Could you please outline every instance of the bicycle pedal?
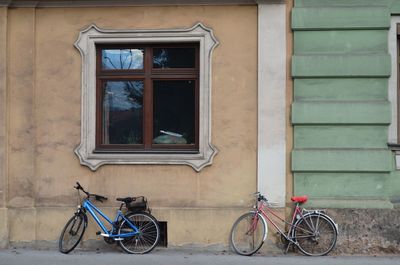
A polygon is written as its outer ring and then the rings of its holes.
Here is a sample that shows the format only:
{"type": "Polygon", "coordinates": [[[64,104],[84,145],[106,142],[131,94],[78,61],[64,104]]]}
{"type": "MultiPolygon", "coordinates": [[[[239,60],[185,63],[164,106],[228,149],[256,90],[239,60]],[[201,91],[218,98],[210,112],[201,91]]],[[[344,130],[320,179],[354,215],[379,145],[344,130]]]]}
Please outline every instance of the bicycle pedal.
{"type": "Polygon", "coordinates": [[[124,238],[114,238],[114,241],[120,241],[124,240],[124,238]]]}
{"type": "Polygon", "coordinates": [[[100,235],[101,233],[102,232],[98,231],[97,230],[96,235],[100,235]]]}
{"type": "Polygon", "coordinates": [[[109,234],[101,233],[100,235],[104,237],[110,237],[110,235],[109,234]]]}

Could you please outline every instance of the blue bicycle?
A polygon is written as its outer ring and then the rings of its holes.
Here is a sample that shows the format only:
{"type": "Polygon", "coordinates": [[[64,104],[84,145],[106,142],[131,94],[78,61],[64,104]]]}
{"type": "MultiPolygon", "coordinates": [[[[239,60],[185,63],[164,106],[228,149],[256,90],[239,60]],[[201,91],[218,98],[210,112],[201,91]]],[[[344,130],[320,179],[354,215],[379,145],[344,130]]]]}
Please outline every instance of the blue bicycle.
{"type": "Polygon", "coordinates": [[[66,224],[60,236],[59,243],[59,248],[60,252],[67,254],[75,248],[81,240],[86,229],[88,221],[86,213],[90,214],[102,230],[96,234],[103,236],[105,241],[110,244],[117,242],[124,251],[131,254],[144,254],[149,252],[155,248],[158,242],[160,235],[160,231],[157,220],[151,214],[144,211],[122,213],[123,206],[129,207],[137,198],[133,197],[117,198],[121,205],[113,221],[107,216],[90,201],[92,199],[102,202],[108,199],[103,196],[95,194],[91,194],[83,189],[83,187],[77,182],[74,188],[84,193],[86,197],[80,205],[75,213],[66,224]],[[109,230],[96,214],[96,213],[102,217],[112,226],[109,230]]]}

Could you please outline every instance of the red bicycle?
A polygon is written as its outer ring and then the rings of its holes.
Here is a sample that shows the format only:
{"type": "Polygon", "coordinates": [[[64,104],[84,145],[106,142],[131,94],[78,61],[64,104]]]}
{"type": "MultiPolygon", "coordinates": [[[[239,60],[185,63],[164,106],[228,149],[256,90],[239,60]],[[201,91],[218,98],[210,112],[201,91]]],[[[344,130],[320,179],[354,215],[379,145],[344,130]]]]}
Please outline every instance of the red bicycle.
{"type": "Polygon", "coordinates": [[[256,197],[256,202],[253,210],[240,216],[234,224],[231,231],[230,238],[231,245],[235,252],[241,255],[249,256],[255,253],[260,249],[267,237],[268,231],[267,220],[277,230],[286,246],[285,255],[291,246],[294,245],[304,254],[310,256],[320,256],[328,254],[336,245],[338,230],[337,224],[326,214],[324,210],[307,210],[299,206],[308,200],[307,196],[292,197],[291,200],[296,204],[293,213],[290,223],[281,218],[271,209],[271,205],[263,195],[258,192],[254,194],[256,197]],[[288,229],[286,232],[273,221],[272,216],[288,225],[288,229]]]}

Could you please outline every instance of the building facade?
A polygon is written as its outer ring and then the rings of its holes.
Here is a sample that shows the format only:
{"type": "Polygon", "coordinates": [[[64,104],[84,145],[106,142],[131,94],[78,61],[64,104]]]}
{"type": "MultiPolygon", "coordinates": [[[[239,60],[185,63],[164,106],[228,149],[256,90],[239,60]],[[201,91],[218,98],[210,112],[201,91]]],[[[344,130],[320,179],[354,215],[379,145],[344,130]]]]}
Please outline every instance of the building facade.
{"type": "MultiPolygon", "coordinates": [[[[116,196],[147,195],[154,214],[164,225],[169,246],[227,246],[228,233],[234,221],[252,202],[251,192],[262,191],[274,204],[282,217],[291,210],[290,196],[308,194],[310,199],[306,207],[328,208],[339,224],[339,243],[337,252],[398,251],[398,213],[396,207],[400,194],[400,176],[396,170],[397,126],[397,92],[398,50],[397,25],[400,21],[400,1],[316,1],[312,0],[282,1],[265,0],[171,1],[22,1],[0,1],[0,235],[3,247],[26,245],[53,247],[65,222],[78,202],[73,186],[76,180],[90,191],[110,197],[101,208],[112,215],[117,207],[116,196]],[[34,227],[35,233],[24,233],[34,227]]],[[[95,223],[90,223],[82,244],[102,244],[96,233],[95,223]]]]}
{"type": "Polygon", "coordinates": [[[399,192],[399,175],[396,169],[396,155],[393,150],[398,142],[398,41],[396,28],[398,21],[398,1],[295,1],[292,13],[292,27],[294,34],[294,44],[292,62],[293,91],[292,116],[291,120],[294,128],[294,142],[292,156],[292,167],[295,194],[305,193],[314,197],[312,204],[317,207],[326,206],[337,209],[337,218],[342,224],[342,237],[347,237],[356,248],[366,251],[373,251],[379,248],[396,251],[398,247],[397,233],[398,213],[396,209],[399,192]]]}

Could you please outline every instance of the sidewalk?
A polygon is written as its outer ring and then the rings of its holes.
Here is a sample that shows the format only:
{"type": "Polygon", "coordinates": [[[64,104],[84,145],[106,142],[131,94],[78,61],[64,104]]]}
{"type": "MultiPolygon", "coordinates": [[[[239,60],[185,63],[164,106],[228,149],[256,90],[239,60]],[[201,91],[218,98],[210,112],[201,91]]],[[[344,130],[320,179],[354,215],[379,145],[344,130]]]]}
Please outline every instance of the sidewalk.
{"type": "Polygon", "coordinates": [[[338,256],[316,257],[307,257],[296,254],[265,256],[261,255],[257,255],[250,257],[244,257],[232,253],[212,251],[203,251],[177,248],[175,249],[157,248],[153,252],[143,255],[132,255],[126,254],[117,249],[112,249],[105,251],[75,251],[67,255],[62,254],[55,250],[8,249],[0,251],[0,265],[75,265],[79,264],[92,265],[180,265],[188,264],[193,265],[267,265],[322,265],[373,265],[400,265],[400,256],[338,256]]]}

